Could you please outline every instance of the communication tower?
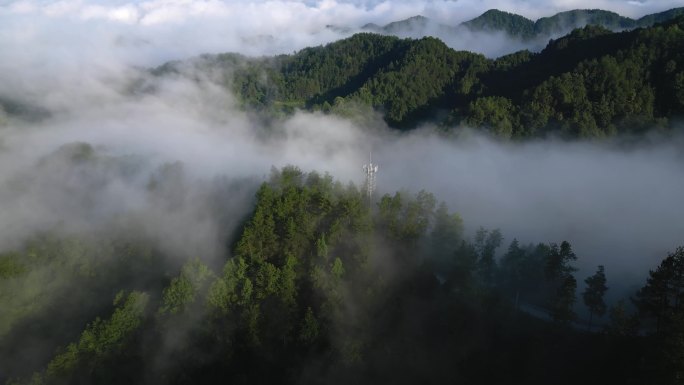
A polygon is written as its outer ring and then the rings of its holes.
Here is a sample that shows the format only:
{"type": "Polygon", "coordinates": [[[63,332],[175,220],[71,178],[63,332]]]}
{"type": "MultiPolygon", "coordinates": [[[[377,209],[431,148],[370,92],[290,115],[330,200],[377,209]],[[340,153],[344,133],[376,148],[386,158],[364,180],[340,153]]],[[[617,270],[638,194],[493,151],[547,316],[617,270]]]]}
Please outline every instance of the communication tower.
{"type": "Polygon", "coordinates": [[[369,153],[369,164],[363,166],[363,169],[366,175],[366,187],[369,205],[371,208],[372,200],[372,195],[375,189],[375,182],[376,174],[378,170],[378,165],[372,163],[372,153],[369,153]]]}

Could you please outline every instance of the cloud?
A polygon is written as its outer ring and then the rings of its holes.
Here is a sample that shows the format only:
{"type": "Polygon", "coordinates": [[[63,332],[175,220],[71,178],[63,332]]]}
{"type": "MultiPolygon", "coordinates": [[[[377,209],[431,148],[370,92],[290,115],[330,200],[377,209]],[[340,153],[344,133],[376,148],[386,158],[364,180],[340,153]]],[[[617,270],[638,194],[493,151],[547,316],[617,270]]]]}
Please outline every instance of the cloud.
{"type": "MultiPolygon", "coordinates": [[[[82,62],[87,58],[97,62],[112,57],[132,65],[156,65],[167,60],[184,58],[204,53],[235,51],[251,55],[266,55],[291,52],[309,46],[326,43],[348,35],[334,32],[325,26],[332,25],[354,29],[371,22],[379,25],[421,14],[451,27],[477,16],[491,7],[519,13],[532,19],[575,8],[605,8],[629,16],[636,16],[684,5],[684,0],[668,1],[646,1],[637,5],[627,1],[612,0],[584,1],[557,0],[549,2],[531,0],[504,0],[360,1],[326,0],[312,1],[260,0],[247,1],[199,0],[149,0],[145,1],[123,0],[101,1],[77,0],[9,0],[0,5],[0,20],[4,28],[0,35],[0,46],[13,49],[5,53],[16,61],[22,58],[20,49],[28,46],[41,47],[44,52],[60,50],[64,55],[73,54],[82,62]],[[134,45],[113,44],[123,39],[149,42],[144,48],[134,45]],[[254,44],[254,37],[271,36],[272,40],[265,39],[259,44],[254,44]]],[[[489,48],[493,41],[476,44],[468,39],[479,39],[483,36],[463,37],[444,38],[455,48],[477,50],[481,47],[489,48]]],[[[54,56],[49,54],[39,58],[45,60],[54,56]]]]}
{"type": "Polygon", "coordinates": [[[579,257],[580,276],[589,274],[598,264],[605,264],[609,274],[630,285],[641,283],[647,271],[682,241],[684,208],[680,203],[680,191],[684,191],[684,138],[642,140],[635,143],[538,141],[523,143],[501,143],[466,131],[451,138],[427,128],[400,134],[378,123],[372,131],[337,117],[302,112],[266,127],[236,107],[235,99],[209,79],[197,74],[199,82],[183,78],[147,79],[156,91],[139,95],[121,94],[118,82],[85,81],[76,87],[46,93],[45,104],[68,98],[61,111],[46,120],[32,123],[11,123],[0,130],[0,206],[7,208],[0,222],[0,246],[19,240],[40,229],[60,227],[74,231],[97,228],[122,215],[177,254],[221,257],[226,235],[249,211],[255,186],[267,177],[271,168],[294,164],[306,170],[329,172],[342,182],[363,183],[362,166],[370,150],[380,169],[377,180],[379,193],[427,189],[462,215],[470,233],[478,227],[500,228],[509,243],[516,236],[522,243],[571,241],[579,257]],[[62,147],[78,141],[92,145],[100,161],[73,164],[72,147],[62,147]],[[152,191],[149,184],[155,180],[167,181],[164,188],[152,191]]]}
{"type": "Polygon", "coordinates": [[[380,144],[373,153],[383,170],[378,175],[378,185],[388,192],[409,184],[416,190],[426,185],[460,214],[471,231],[478,226],[502,229],[508,243],[516,236],[521,242],[557,242],[568,240],[573,244],[579,257],[580,275],[588,275],[598,264],[605,264],[614,278],[623,278],[620,284],[641,282],[645,273],[682,242],[684,207],[677,202],[679,193],[684,187],[682,137],[670,142],[663,140],[645,141],[638,145],[623,145],[616,143],[537,141],[526,143],[501,143],[475,135],[455,141],[447,141],[436,135],[416,132],[389,144],[380,144]]]}

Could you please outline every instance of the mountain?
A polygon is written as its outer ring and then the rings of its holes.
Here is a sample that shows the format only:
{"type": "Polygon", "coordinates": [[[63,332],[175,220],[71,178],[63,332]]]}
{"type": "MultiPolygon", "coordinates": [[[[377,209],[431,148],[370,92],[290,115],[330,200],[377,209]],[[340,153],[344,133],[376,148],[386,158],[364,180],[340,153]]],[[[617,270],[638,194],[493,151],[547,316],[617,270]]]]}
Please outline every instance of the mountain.
{"type": "Polygon", "coordinates": [[[36,122],[44,119],[50,117],[50,111],[42,107],[38,106],[26,101],[22,101],[10,98],[0,95],[0,127],[6,117],[22,119],[24,121],[36,122]]]}
{"type": "MultiPolygon", "coordinates": [[[[239,230],[239,239],[225,250],[217,267],[196,257],[174,258],[158,248],[159,240],[148,240],[138,233],[105,233],[94,236],[39,235],[14,250],[0,254],[0,301],[4,312],[0,322],[0,381],[8,385],[95,384],[305,384],[380,383],[557,384],[597,383],[668,384],[652,378],[675,378],[682,365],[670,352],[681,348],[679,316],[661,317],[663,329],[633,326],[638,321],[650,326],[656,316],[643,310],[631,317],[620,303],[610,309],[610,322],[594,333],[575,323],[576,280],[574,262],[577,258],[569,242],[524,245],[514,239],[505,251],[501,231],[480,229],[474,240],[465,238],[461,218],[427,192],[385,194],[370,210],[364,190],[335,181],[330,175],[303,172],[292,166],[274,172],[256,191],[254,207],[239,230]],[[564,282],[572,282],[570,289],[554,289],[564,282]]],[[[670,277],[681,277],[684,248],[668,256],[637,296],[639,309],[663,309],[662,300],[650,292],[675,297],[678,288],[670,277]]],[[[73,174],[99,168],[101,152],[82,143],[53,156],[65,156],[79,166],[73,174]]],[[[158,177],[156,182],[165,186],[182,168],[158,177]]],[[[674,300],[666,309],[677,315],[684,311],[674,300]]],[[[220,196],[221,201],[235,199],[226,190],[220,196]]],[[[155,186],[148,197],[158,198],[155,186]]],[[[215,208],[223,214],[226,205],[215,208]]]]}
{"type": "Polygon", "coordinates": [[[642,27],[648,27],[655,23],[669,20],[684,12],[684,8],[676,8],[667,11],[645,16],[637,20],[625,17],[613,12],[596,9],[574,10],[563,12],[534,21],[519,15],[495,9],[488,10],[476,18],[459,24],[451,24],[419,15],[384,25],[367,24],[359,28],[336,28],[332,29],[348,36],[354,32],[370,32],[406,38],[436,37],[445,42],[452,48],[463,50],[473,50],[493,58],[524,49],[540,51],[548,41],[570,33],[573,29],[591,25],[597,25],[616,32],[642,27]],[[514,38],[511,42],[503,43],[498,34],[504,34],[514,38]]]}
{"type": "Polygon", "coordinates": [[[684,15],[684,7],[679,7],[681,8],[676,8],[665,11],[658,13],[647,15],[642,17],[637,20],[637,24],[641,27],[645,27],[653,25],[656,23],[660,23],[675,18],[679,16],[684,15]]]}
{"type": "Polygon", "coordinates": [[[522,16],[494,9],[490,10],[471,20],[460,24],[472,31],[481,31],[486,32],[501,31],[520,38],[527,39],[541,37],[556,36],[568,34],[571,30],[589,25],[597,25],[615,31],[651,26],[657,23],[663,22],[684,14],[684,7],[644,16],[637,20],[622,16],[613,12],[596,9],[574,10],[558,13],[552,16],[540,18],[534,22],[522,16]]]}
{"type": "Polygon", "coordinates": [[[427,27],[431,20],[421,15],[417,15],[419,16],[414,16],[407,19],[390,23],[382,27],[382,31],[388,33],[394,33],[401,32],[405,30],[418,29],[422,29],[427,27]]]}
{"type": "MultiPolygon", "coordinates": [[[[305,49],[293,55],[254,59],[233,55],[205,55],[192,65],[225,74],[225,85],[238,95],[245,108],[268,112],[275,116],[300,108],[354,116],[361,109],[375,109],[382,112],[387,123],[394,128],[409,129],[425,122],[439,123],[449,127],[464,124],[486,130],[497,136],[519,138],[552,135],[571,137],[603,137],[668,125],[668,121],[684,114],[684,15],[674,20],[652,27],[615,33],[602,27],[588,26],[551,42],[539,54],[522,51],[493,60],[478,54],[453,50],[437,39],[429,37],[416,40],[364,33],[323,46],[305,49]]],[[[153,71],[159,75],[172,71],[182,72],[182,66],[168,64],[153,71]]]]}
{"type": "Polygon", "coordinates": [[[453,34],[458,32],[458,27],[454,27],[436,22],[422,15],[418,15],[401,20],[389,23],[383,26],[372,23],[367,24],[361,27],[361,31],[377,33],[402,37],[414,36],[418,35],[423,36],[431,36],[447,34],[453,34]]]}
{"type": "Polygon", "coordinates": [[[495,9],[491,9],[476,18],[460,24],[473,31],[488,31],[486,32],[503,31],[514,36],[522,36],[526,38],[532,37],[535,32],[535,23],[531,20],[519,15],[506,12],[495,9]]]}
{"type": "Polygon", "coordinates": [[[559,13],[550,17],[539,18],[534,24],[534,35],[541,35],[565,34],[573,29],[587,25],[598,25],[611,30],[621,30],[634,28],[638,25],[635,20],[621,16],[613,12],[595,9],[590,10],[573,10],[559,13]]]}

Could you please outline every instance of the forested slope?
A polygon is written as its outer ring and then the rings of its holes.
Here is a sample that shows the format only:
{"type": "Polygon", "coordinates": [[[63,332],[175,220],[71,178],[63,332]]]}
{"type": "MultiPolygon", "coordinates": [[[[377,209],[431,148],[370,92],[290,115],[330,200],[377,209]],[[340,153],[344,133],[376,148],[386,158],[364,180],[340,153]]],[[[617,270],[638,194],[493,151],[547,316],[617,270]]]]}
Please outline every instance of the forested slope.
{"type": "Polygon", "coordinates": [[[606,281],[603,266],[581,286],[574,276],[576,256],[568,242],[522,246],[514,239],[499,259],[495,257],[503,239],[500,231],[480,229],[472,240],[463,239],[461,219],[428,193],[386,195],[372,203],[352,185],[344,186],[329,177],[288,167],[276,172],[258,189],[255,209],[226,254],[223,268],[214,268],[188,255],[182,267],[173,268],[144,239],[114,242],[105,235],[88,239],[35,238],[18,251],[0,255],[0,286],[3,294],[10,287],[19,288],[25,299],[0,296],[4,310],[13,315],[1,330],[2,371],[12,384],[206,384],[222,381],[245,383],[305,383],[436,382],[499,383],[508,381],[531,384],[592,382],[670,383],[683,368],[673,352],[682,352],[680,339],[682,306],[672,299],[681,272],[684,248],[669,255],[635,297],[641,313],[631,314],[621,302],[607,306],[603,301],[606,281]],[[577,291],[583,289],[583,301],[598,318],[610,308],[610,320],[602,333],[586,332],[584,323],[574,324],[577,291]],[[12,340],[30,325],[40,327],[40,340],[54,345],[36,357],[36,344],[12,340]],[[536,308],[547,316],[535,318],[520,309],[536,308]],[[80,325],[83,331],[63,330],[64,325],[80,325]],[[69,298],[81,298],[86,306],[80,306],[69,298]],[[18,360],[23,354],[33,358],[28,362],[18,360]]]}
{"type": "Polygon", "coordinates": [[[413,35],[420,32],[429,35],[436,32],[443,36],[457,36],[461,34],[470,32],[499,33],[503,32],[509,37],[527,41],[537,39],[546,39],[566,34],[575,29],[591,25],[598,26],[615,31],[620,31],[642,27],[650,27],[657,23],[661,23],[675,18],[684,14],[684,8],[675,8],[664,11],[646,15],[637,19],[622,16],[614,12],[598,9],[577,9],[560,12],[550,16],[542,17],[534,21],[523,16],[517,14],[496,9],[490,9],[477,17],[456,25],[441,23],[423,16],[415,16],[402,20],[389,23],[383,26],[372,24],[364,25],[361,29],[366,31],[399,36],[408,34],[413,35]]]}
{"type": "MultiPolygon", "coordinates": [[[[656,127],[666,127],[684,113],[684,17],[653,27],[618,33],[592,26],[576,30],[566,36],[551,42],[540,53],[520,52],[492,60],[474,53],[454,51],[434,37],[412,40],[372,34],[361,34],[324,46],[305,49],[293,55],[255,59],[232,55],[206,55],[190,64],[203,71],[220,70],[224,84],[237,94],[245,107],[278,114],[298,108],[346,113],[359,106],[368,106],[382,112],[388,124],[398,128],[412,128],[424,122],[442,123],[447,127],[462,124],[482,129],[502,137],[525,138],[553,134],[570,138],[611,136],[620,133],[640,132],[656,127]]],[[[170,63],[153,71],[159,75],[187,70],[187,63],[170,63]]]]}

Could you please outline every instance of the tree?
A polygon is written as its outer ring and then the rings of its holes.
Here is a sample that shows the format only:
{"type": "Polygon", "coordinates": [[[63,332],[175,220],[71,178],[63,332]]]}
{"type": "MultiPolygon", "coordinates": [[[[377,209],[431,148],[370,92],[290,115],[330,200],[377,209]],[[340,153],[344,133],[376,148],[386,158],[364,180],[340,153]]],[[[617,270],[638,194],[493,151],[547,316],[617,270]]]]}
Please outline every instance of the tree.
{"type": "Polygon", "coordinates": [[[450,214],[445,203],[443,201],[435,212],[433,229],[430,234],[430,257],[439,270],[443,270],[445,265],[458,247],[461,241],[463,229],[463,220],[456,214],[450,214]]]}
{"type": "Polygon", "coordinates": [[[546,261],[545,272],[549,292],[552,296],[549,298],[547,303],[550,314],[555,321],[562,322],[567,322],[573,320],[575,315],[572,309],[575,302],[575,292],[577,284],[575,279],[571,273],[577,270],[569,263],[577,259],[570,245],[567,241],[563,241],[560,246],[552,244],[546,261]]]}
{"type": "Polygon", "coordinates": [[[453,254],[453,259],[449,273],[448,286],[463,291],[471,289],[474,283],[474,272],[476,267],[478,255],[474,246],[469,242],[462,240],[460,245],[453,254]]]}
{"type": "Polygon", "coordinates": [[[563,278],[561,283],[556,290],[555,296],[552,301],[550,312],[553,319],[558,322],[567,322],[571,321],[575,318],[575,314],[573,310],[573,307],[576,300],[575,293],[577,285],[576,279],[570,273],[563,278]]]}
{"type": "Polygon", "coordinates": [[[163,290],[162,297],[162,304],[159,310],[159,314],[174,314],[182,311],[196,299],[198,293],[206,289],[209,280],[215,278],[209,268],[198,259],[194,259],[187,262],[183,267],[179,276],[172,279],[171,283],[163,290]]]}
{"type": "Polygon", "coordinates": [[[638,291],[634,300],[640,312],[643,316],[655,318],[656,324],[656,333],[666,332],[676,315],[684,312],[684,247],[678,247],[675,252],[668,255],[661,263],[655,271],[650,271],[646,285],[638,291]]]}
{"type": "Polygon", "coordinates": [[[486,129],[493,135],[504,138],[510,138],[516,125],[517,113],[515,107],[509,99],[496,96],[491,97],[485,97],[477,99],[469,105],[468,112],[467,123],[472,126],[486,129]]]}
{"type": "Polygon", "coordinates": [[[551,244],[545,268],[545,273],[548,280],[553,281],[562,278],[566,275],[576,271],[576,268],[570,265],[571,262],[577,260],[577,258],[573,251],[569,242],[563,241],[559,248],[557,244],[551,244]]]}
{"type": "Polygon", "coordinates": [[[477,232],[475,238],[475,248],[479,257],[477,261],[477,270],[483,282],[487,285],[492,285],[496,271],[495,251],[501,244],[503,238],[501,234],[500,230],[496,229],[491,231],[485,229],[481,227],[477,232]]]}
{"type": "Polygon", "coordinates": [[[68,383],[74,383],[74,376],[86,373],[90,375],[102,375],[106,373],[113,377],[116,367],[107,365],[112,357],[123,353],[133,338],[134,333],[140,328],[143,322],[147,305],[149,301],[149,295],[141,292],[132,292],[127,295],[122,291],[116,295],[114,302],[115,309],[111,317],[103,320],[98,317],[91,323],[86,326],[78,341],[70,344],[56,355],[47,367],[46,373],[47,383],[52,383],[64,380],[68,383]]]}
{"type": "Polygon", "coordinates": [[[589,310],[590,316],[588,328],[591,329],[593,315],[603,316],[605,314],[607,307],[603,299],[605,292],[609,289],[606,285],[606,278],[604,270],[604,266],[600,265],[595,274],[585,279],[587,286],[583,294],[583,300],[585,305],[589,310]]]}
{"type": "Polygon", "coordinates": [[[641,316],[655,318],[656,324],[655,336],[650,340],[653,344],[649,354],[651,362],[657,369],[658,375],[662,376],[662,383],[681,383],[677,380],[684,375],[684,316],[684,247],[678,247],[675,252],[668,255],[661,263],[655,271],[650,271],[646,286],[638,291],[634,301],[638,308],[641,316]]]}
{"type": "Polygon", "coordinates": [[[303,320],[301,326],[299,337],[300,341],[307,345],[311,344],[315,342],[319,334],[319,325],[318,321],[315,316],[311,307],[308,307],[303,320]]]}
{"type": "Polygon", "coordinates": [[[518,308],[521,287],[524,285],[525,277],[525,265],[524,265],[526,254],[524,250],[520,248],[518,240],[514,238],[510,245],[506,254],[502,257],[500,265],[501,282],[505,289],[514,291],[515,307],[518,308]]]}

